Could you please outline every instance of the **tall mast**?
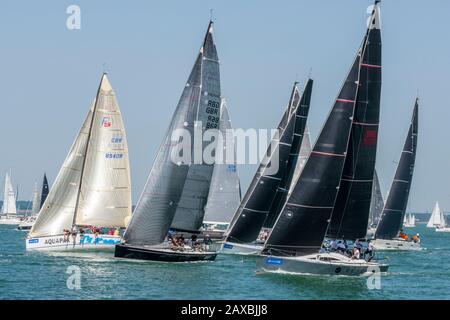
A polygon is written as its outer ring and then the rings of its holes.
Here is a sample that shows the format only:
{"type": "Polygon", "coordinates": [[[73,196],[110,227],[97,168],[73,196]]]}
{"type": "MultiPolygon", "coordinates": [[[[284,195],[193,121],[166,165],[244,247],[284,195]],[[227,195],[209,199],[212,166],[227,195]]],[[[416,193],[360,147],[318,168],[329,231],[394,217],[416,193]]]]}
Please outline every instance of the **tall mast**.
{"type": "Polygon", "coordinates": [[[100,84],[97,91],[95,103],[92,111],[92,115],[89,127],[87,140],[86,151],[84,155],[84,156],[81,169],[80,180],[77,195],[75,206],[73,219],[72,223],[72,227],[76,225],[76,220],[80,197],[82,184],[84,173],[85,166],[89,149],[90,142],[93,125],[94,119],[96,113],[98,102],[98,100],[102,85],[103,81],[106,76],[106,73],[103,73],[100,84]]]}

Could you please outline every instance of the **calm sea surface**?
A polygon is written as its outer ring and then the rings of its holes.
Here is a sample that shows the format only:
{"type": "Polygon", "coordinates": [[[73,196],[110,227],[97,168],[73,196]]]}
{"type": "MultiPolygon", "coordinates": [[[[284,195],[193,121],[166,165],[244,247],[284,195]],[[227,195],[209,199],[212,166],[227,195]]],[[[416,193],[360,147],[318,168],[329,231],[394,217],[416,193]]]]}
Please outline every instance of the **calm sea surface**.
{"type": "Polygon", "coordinates": [[[390,272],[381,277],[381,290],[368,290],[366,278],[297,276],[285,275],[255,275],[255,258],[234,256],[219,255],[215,262],[183,264],[174,264],[121,260],[113,258],[111,254],[64,253],[58,254],[26,253],[24,244],[25,232],[15,231],[14,226],[0,225],[0,299],[450,299],[450,233],[437,233],[420,225],[412,231],[421,233],[422,245],[428,249],[420,252],[391,252],[383,254],[389,259],[390,272]],[[67,280],[70,275],[66,273],[70,266],[78,266],[81,271],[81,290],[70,290],[67,286],[67,280]]]}

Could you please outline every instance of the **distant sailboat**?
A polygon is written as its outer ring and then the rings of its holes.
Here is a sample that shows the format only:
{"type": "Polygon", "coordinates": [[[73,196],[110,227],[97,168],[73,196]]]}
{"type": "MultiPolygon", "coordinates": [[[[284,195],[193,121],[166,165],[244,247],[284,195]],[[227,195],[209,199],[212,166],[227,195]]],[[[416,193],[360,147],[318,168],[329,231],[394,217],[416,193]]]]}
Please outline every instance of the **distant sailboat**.
{"type": "Polygon", "coordinates": [[[6,172],[5,178],[3,203],[2,210],[0,217],[0,224],[16,225],[20,224],[21,220],[17,214],[16,201],[16,195],[14,192],[13,186],[11,180],[11,176],[9,172],[6,172]]]}
{"type": "Polygon", "coordinates": [[[436,233],[437,232],[450,232],[450,227],[447,226],[446,220],[443,211],[441,211],[438,202],[436,202],[435,206],[432,212],[432,214],[427,224],[428,229],[429,228],[435,228],[436,233]]]}
{"type": "Polygon", "coordinates": [[[80,130],[40,211],[37,219],[30,232],[26,241],[27,250],[85,250],[113,248],[121,239],[117,232],[119,228],[124,228],[131,214],[131,189],[127,142],[122,118],[115,94],[108,80],[107,75],[103,73],[96,97],[80,130]],[[110,235],[91,233],[80,234],[81,228],[98,228],[107,228],[116,229],[116,234],[110,235]],[[68,234],[67,230],[72,230],[72,236],[68,234]]]}
{"type": "MultiPolygon", "coordinates": [[[[340,211],[338,218],[343,221],[342,227],[329,229],[330,221],[337,208],[336,203],[346,172],[345,165],[350,159],[358,163],[355,157],[348,158],[355,145],[351,144],[358,136],[355,131],[363,132],[365,147],[373,145],[376,135],[372,131],[376,124],[368,123],[369,130],[365,130],[364,123],[354,123],[362,115],[371,101],[367,101],[367,88],[361,85],[368,79],[377,86],[381,76],[379,62],[380,55],[377,47],[381,45],[379,23],[379,9],[377,0],[374,7],[367,32],[362,46],[358,52],[347,77],[294,188],[288,197],[257,262],[257,272],[284,272],[296,274],[357,275],[365,274],[373,268],[383,271],[387,271],[387,265],[367,261],[363,259],[353,259],[336,252],[320,252],[327,230],[333,233],[328,236],[340,237],[342,231],[351,238],[356,237],[361,233],[365,236],[367,225],[368,213],[362,212],[360,217],[352,215],[356,222],[356,227],[344,221],[340,211]],[[359,110],[362,114],[356,114],[359,110]]],[[[372,170],[363,193],[364,203],[370,202],[373,174],[372,170]]],[[[374,92],[373,108],[377,111],[377,96],[374,92]]],[[[374,151],[362,148],[370,157],[374,151]]],[[[342,192],[350,190],[347,183],[342,192]]],[[[351,183],[356,182],[348,178],[351,183]]]]}
{"type": "Polygon", "coordinates": [[[271,228],[280,210],[279,204],[283,203],[288,193],[299,155],[309,110],[313,81],[309,80],[301,97],[295,82],[290,98],[289,103],[278,126],[279,135],[273,138],[257,171],[238,209],[235,213],[222,248],[222,253],[239,254],[257,254],[263,249],[262,245],[257,243],[257,239],[260,234],[262,227],[271,228]],[[274,165],[273,161],[278,161],[278,169],[276,173],[271,172],[270,168],[274,165]]]}
{"type": "Polygon", "coordinates": [[[209,164],[202,160],[197,162],[195,152],[202,154],[209,143],[204,143],[197,147],[195,141],[191,145],[191,156],[183,159],[173,159],[182,151],[188,153],[187,146],[179,137],[174,137],[174,133],[180,131],[189,133],[188,139],[193,139],[195,133],[203,135],[208,129],[217,129],[220,121],[220,110],[221,98],[219,62],[213,36],[213,22],[210,21],[199,53],[159,150],[143,191],[139,199],[128,227],[124,235],[124,242],[116,246],[115,257],[145,260],[152,260],[172,262],[181,262],[205,260],[215,260],[218,251],[210,250],[206,244],[201,251],[184,245],[175,246],[165,240],[171,226],[179,230],[196,231],[201,227],[205,213],[205,208],[210,188],[214,167],[214,163],[209,164]]]}
{"type": "Polygon", "coordinates": [[[37,184],[33,190],[32,203],[32,215],[20,223],[17,228],[19,230],[26,231],[31,229],[35,222],[38,214],[49,192],[49,187],[47,179],[46,174],[44,174],[41,191],[40,195],[37,189],[37,184]]]}
{"type": "Polygon", "coordinates": [[[40,201],[39,210],[43,205],[49,193],[49,186],[46,174],[44,172],[44,176],[43,178],[41,194],[40,201]]]}
{"type": "Polygon", "coordinates": [[[439,204],[440,203],[436,202],[434,207],[430,218],[427,224],[427,228],[435,228],[441,225],[443,215],[440,209],[439,204]]]}
{"type": "Polygon", "coordinates": [[[40,209],[40,199],[39,194],[38,187],[37,183],[35,183],[33,188],[32,197],[32,206],[31,215],[36,215],[39,213],[40,209]]]}
{"type": "Polygon", "coordinates": [[[405,217],[404,221],[403,226],[407,228],[412,228],[416,226],[415,223],[415,215],[411,213],[410,214],[406,214],[405,217]]]}
{"type": "MultiPolygon", "coordinates": [[[[29,230],[31,229],[35,221],[40,209],[40,197],[37,183],[35,183],[33,187],[31,204],[31,208],[30,215],[25,218],[18,226],[17,229],[20,230],[24,231],[29,230]]],[[[29,211],[29,207],[27,207],[27,211],[29,211]]]]}
{"type": "Polygon", "coordinates": [[[377,250],[415,250],[420,249],[420,244],[400,238],[399,236],[403,223],[413,176],[415,161],[417,150],[418,126],[418,114],[419,102],[417,98],[414,107],[413,114],[407,136],[390,190],[383,210],[382,216],[377,228],[375,235],[375,240],[371,242],[377,250]]]}
{"type": "Polygon", "coordinates": [[[216,152],[216,164],[215,162],[207,203],[205,209],[205,213],[203,225],[205,230],[210,234],[214,232],[221,234],[225,232],[231,220],[232,216],[237,209],[241,201],[240,181],[237,171],[237,166],[234,141],[234,137],[231,131],[232,127],[227,107],[224,99],[222,99],[220,111],[220,118],[219,129],[223,138],[220,144],[218,141],[216,152]],[[227,158],[231,153],[233,156],[233,161],[227,158]],[[233,150],[232,154],[229,150],[233,150]]]}

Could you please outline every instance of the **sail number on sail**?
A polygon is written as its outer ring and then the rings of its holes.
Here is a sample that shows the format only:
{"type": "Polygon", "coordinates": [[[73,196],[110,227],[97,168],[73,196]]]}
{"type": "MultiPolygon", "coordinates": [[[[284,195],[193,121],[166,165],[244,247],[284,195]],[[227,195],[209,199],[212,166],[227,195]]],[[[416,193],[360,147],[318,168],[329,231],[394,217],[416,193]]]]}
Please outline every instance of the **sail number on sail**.
{"type": "Polygon", "coordinates": [[[206,112],[208,115],[208,120],[206,124],[206,129],[213,129],[218,128],[218,126],[220,118],[219,113],[220,108],[220,104],[221,103],[210,100],[208,100],[207,109],[206,107],[206,112]]]}

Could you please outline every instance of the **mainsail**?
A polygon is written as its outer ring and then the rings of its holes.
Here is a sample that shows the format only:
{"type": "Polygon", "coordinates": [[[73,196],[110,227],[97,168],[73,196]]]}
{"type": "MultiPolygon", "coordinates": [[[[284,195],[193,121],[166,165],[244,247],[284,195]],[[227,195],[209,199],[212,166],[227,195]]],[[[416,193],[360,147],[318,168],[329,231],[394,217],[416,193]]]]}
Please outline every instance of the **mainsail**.
{"type": "Polygon", "coordinates": [[[408,133],[395,174],[383,211],[382,216],[377,228],[375,235],[375,239],[392,239],[396,237],[401,229],[407,205],[413,176],[417,147],[418,121],[418,99],[416,99],[412,118],[408,133]]]}
{"type": "Polygon", "coordinates": [[[207,202],[205,210],[205,215],[204,220],[207,222],[222,222],[227,223],[231,221],[232,216],[237,209],[241,201],[240,184],[237,168],[234,140],[231,123],[228,110],[224,99],[222,99],[220,114],[220,120],[219,127],[222,139],[218,140],[216,152],[216,160],[207,202]],[[230,155],[232,155],[232,159],[229,159],[230,155]]]}
{"type": "Polygon", "coordinates": [[[49,193],[49,186],[46,174],[44,173],[43,181],[42,186],[40,201],[39,209],[42,208],[43,205],[49,193]]]}
{"type": "MultiPolygon", "coordinates": [[[[184,230],[195,231],[201,227],[205,213],[205,208],[209,192],[214,167],[214,163],[209,164],[199,158],[200,161],[194,160],[194,163],[190,165],[181,196],[172,223],[172,228],[184,230]]],[[[213,28],[211,22],[206,33],[202,49],[201,78],[201,92],[196,111],[196,125],[202,125],[202,133],[210,129],[219,129],[221,95],[219,61],[216,48],[213,39],[213,28]]],[[[209,143],[210,142],[204,141],[200,148],[196,147],[193,153],[194,159],[198,157],[198,153],[203,154],[209,143]]]]}
{"type": "Polygon", "coordinates": [[[96,98],[90,109],[81,129],[71,148],[43,205],[36,221],[30,232],[30,237],[45,236],[59,234],[65,229],[70,229],[74,224],[83,225],[93,225],[105,227],[124,227],[127,219],[131,213],[131,202],[130,181],[127,146],[123,124],[114,93],[105,73],[102,78],[96,98]],[[95,198],[96,203],[91,202],[95,198]]]}
{"type": "Polygon", "coordinates": [[[256,240],[266,219],[275,197],[276,192],[285,173],[292,143],[295,123],[296,118],[291,110],[297,110],[297,107],[292,108],[292,103],[299,103],[299,99],[295,96],[299,95],[296,86],[294,86],[289,103],[278,126],[278,132],[272,140],[267,150],[239,207],[234,215],[230,226],[227,232],[227,241],[242,243],[249,243],[256,240]],[[279,167],[275,174],[271,170],[274,166],[279,167]]]}
{"type": "Polygon", "coordinates": [[[295,112],[295,119],[293,139],[291,148],[289,155],[287,166],[279,186],[278,187],[268,215],[263,226],[266,228],[272,228],[285,203],[294,175],[300,157],[300,153],[309,112],[312,92],[313,84],[313,80],[309,78],[303,92],[300,102],[297,107],[297,108],[292,111],[295,112]]]}
{"type": "Polygon", "coordinates": [[[92,120],[90,138],[87,146],[85,163],[83,171],[75,220],[75,225],[90,225],[108,227],[125,227],[131,214],[131,187],[128,150],[124,125],[115,94],[106,76],[104,74],[96,101],[95,112],[92,120]]]}
{"type": "Polygon", "coordinates": [[[35,183],[33,188],[32,197],[32,210],[31,214],[33,215],[37,215],[39,213],[40,207],[38,186],[37,183],[35,183]]]}
{"type": "Polygon", "coordinates": [[[361,52],[359,51],[354,61],[347,77],[305,165],[276,222],[265,244],[263,253],[282,255],[303,255],[318,252],[322,244],[329,222],[336,198],[341,178],[347,150],[357,95],[358,84],[361,65],[361,52]]]}
{"type": "Polygon", "coordinates": [[[382,213],[384,206],[384,202],[379,181],[378,175],[376,170],[375,169],[374,176],[374,182],[372,188],[372,196],[370,208],[369,221],[369,227],[372,226],[376,226],[378,223],[382,213]]]}
{"type": "Polygon", "coordinates": [[[378,135],[380,106],[381,82],[381,39],[379,9],[377,2],[374,6],[368,29],[361,48],[362,59],[360,66],[360,76],[352,127],[344,168],[338,194],[327,233],[327,238],[350,239],[354,240],[365,237],[368,225],[373,181],[375,166],[378,135]]]}
{"type": "MultiPolygon", "coordinates": [[[[180,154],[180,150],[183,146],[183,139],[174,138],[173,133],[179,130],[185,130],[190,134],[189,139],[194,136],[194,127],[199,121],[203,121],[201,133],[210,128],[217,128],[220,119],[220,100],[219,67],[216,49],[213,39],[213,23],[210,22],[204,41],[169,126],[133,215],[124,237],[126,243],[138,245],[142,244],[151,245],[159,244],[164,240],[177,212],[179,218],[173,226],[189,229],[197,229],[203,221],[204,212],[213,170],[213,164],[192,164],[190,158],[187,163],[180,161],[176,163],[173,158],[180,154]],[[180,205],[184,207],[177,210],[180,205]]],[[[195,151],[202,154],[204,144],[200,149],[195,151]]]]}
{"type": "Polygon", "coordinates": [[[5,179],[4,193],[4,197],[2,209],[2,214],[15,214],[17,213],[16,204],[16,198],[12,184],[11,179],[9,172],[6,172],[5,179]]]}
{"type": "Polygon", "coordinates": [[[443,214],[441,210],[440,209],[438,202],[437,201],[433,209],[432,214],[427,224],[427,227],[430,228],[434,228],[441,225],[442,223],[443,214]]]}

